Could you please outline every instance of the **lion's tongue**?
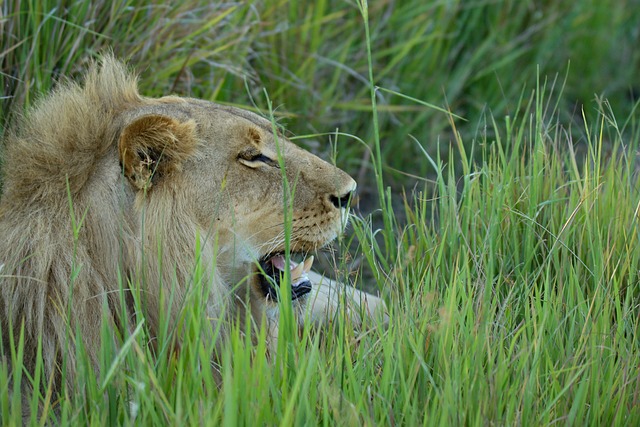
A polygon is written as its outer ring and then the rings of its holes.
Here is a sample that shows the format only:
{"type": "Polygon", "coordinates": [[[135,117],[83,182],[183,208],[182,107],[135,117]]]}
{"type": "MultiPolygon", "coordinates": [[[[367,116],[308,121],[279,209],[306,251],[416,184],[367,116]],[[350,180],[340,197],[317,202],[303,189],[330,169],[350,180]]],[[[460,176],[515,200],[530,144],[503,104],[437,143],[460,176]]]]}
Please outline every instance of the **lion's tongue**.
{"type": "MultiPolygon", "coordinates": [[[[314,259],[313,255],[300,263],[297,263],[290,259],[290,273],[292,286],[295,286],[301,283],[309,280],[307,274],[310,270],[312,266],[314,259]]],[[[275,269],[285,272],[285,257],[282,255],[277,255],[270,259],[270,261],[275,269]]]]}

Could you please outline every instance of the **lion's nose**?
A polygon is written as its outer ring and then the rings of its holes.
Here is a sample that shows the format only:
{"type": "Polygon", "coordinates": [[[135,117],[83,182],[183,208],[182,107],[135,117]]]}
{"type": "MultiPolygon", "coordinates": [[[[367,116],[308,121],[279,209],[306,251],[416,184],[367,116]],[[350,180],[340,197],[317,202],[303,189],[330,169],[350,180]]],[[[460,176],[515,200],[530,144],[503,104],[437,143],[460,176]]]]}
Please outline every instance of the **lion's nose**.
{"type": "Polygon", "coordinates": [[[339,196],[335,195],[331,195],[330,198],[331,203],[338,209],[344,208],[348,208],[351,200],[355,193],[355,189],[352,189],[343,194],[339,196]]]}

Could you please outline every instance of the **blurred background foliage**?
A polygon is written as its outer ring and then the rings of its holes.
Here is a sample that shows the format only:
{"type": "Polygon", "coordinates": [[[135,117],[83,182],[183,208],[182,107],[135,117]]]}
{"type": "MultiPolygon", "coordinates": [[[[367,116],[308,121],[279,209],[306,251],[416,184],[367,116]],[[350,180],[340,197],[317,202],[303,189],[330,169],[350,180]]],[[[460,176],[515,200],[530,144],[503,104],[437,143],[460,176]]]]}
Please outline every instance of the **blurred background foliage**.
{"type": "MultiPolygon", "coordinates": [[[[353,335],[340,319],[325,341],[301,339],[295,355],[285,343],[275,366],[265,362],[264,339],[256,351],[244,334],[235,334],[224,356],[222,389],[211,379],[209,342],[188,338],[178,358],[155,357],[146,335],[132,336],[141,350],[130,351],[104,390],[89,372],[81,381],[83,392],[58,398],[60,418],[51,410],[38,422],[55,424],[178,425],[206,424],[487,425],[636,425],[639,418],[640,201],[638,168],[640,72],[640,0],[375,0],[369,6],[373,70],[380,126],[374,126],[364,25],[356,0],[227,2],[135,0],[6,0],[0,4],[0,126],[6,130],[15,117],[64,77],[79,78],[90,60],[111,49],[140,73],[141,92],[152,97],[172,93],[237,105],[268,115],[268,98],[273,102],[276,117],[300,144],[350,172],[359,182],[361,215],[354,215],[350,232],[324,262],[341,280],[383,293],[393,320],[389,330],[353,335]],[[376,178],[379,163],[370,157],[379,130],[384,183],[376,178]],[[392,189],[378,199],[378,187],[392,189]]],[[[0,359],[0,424],[20,425],[17,398],[11,405],[1,386],[13,374],[0,359]]],[[[208,319],[190,310],[185,330],[195,338],[208,319]]],[[[108,344],[101,360],[110,363],[118,349],[108,344]]]]}
{"type": "MultiPolygon", "coordinates": [[[[325,158],[331,158],[359,179],[363,195],[374,188],[368,149],[351,137],[331,135],[335,130],[358,137],[370,144],[373,139],[366,50],[362,17],[355,1],[333,0],[305,1],[214,2],[191,0],[169,4],[155,0],[131,1],[5,0],[0,9],[0,122],[3,128],[11,124],[11,116],[29,105],[63,76],[75,78],[86,68],[87,61],[110,48],[141,74],[141,93],[151,96],[173,93],[238,105],[267,114],[266,93],[276,107],[276,115],[292,135],[304,137],[300,143],[325,158]]],[[[492,139],[491,119],[500,122],[519,113],[539,77],[553,93],[563,91],[551,118],[572,129],[573,142],[580,145],[582,117],[595,114],[606,98],[616,117],[630,117],[640,92],[640,0],[468,0],[464,1],[378,0],[369,5],[375,85],[385,89],[378,92],[382,152],[386,183],[398,190],[434,173],[413,137],[432,155],[438,150],[445,161],[457,130],[466,144],[492,139]],[[389,89],[451,111],[462,118],[452,126],[446,113],[391,93],[389,89]]]]}

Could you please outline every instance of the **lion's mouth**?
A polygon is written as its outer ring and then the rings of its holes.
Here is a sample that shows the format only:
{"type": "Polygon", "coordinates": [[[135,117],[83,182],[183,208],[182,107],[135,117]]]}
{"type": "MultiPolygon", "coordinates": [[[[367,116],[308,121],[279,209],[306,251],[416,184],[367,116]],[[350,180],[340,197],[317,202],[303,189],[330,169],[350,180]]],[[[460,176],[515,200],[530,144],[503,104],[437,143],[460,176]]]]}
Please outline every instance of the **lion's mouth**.
{"type": "MultiPolygon", "coordinates": [[[[284,253],[266,255],[260,260],[260,264],[263,274],[258,275],[261,288],[267,298],[278,302],[278,297],[281,287],[281,283],[284,278],[286,265],[284,253]]],[[[302,261],[296,262],[290,259],[291,300],[294,300],[308,293],[312,290],[312,285],[308,277],[309,272],[313,263],[314,257],[312,256],[302,261]]]]}

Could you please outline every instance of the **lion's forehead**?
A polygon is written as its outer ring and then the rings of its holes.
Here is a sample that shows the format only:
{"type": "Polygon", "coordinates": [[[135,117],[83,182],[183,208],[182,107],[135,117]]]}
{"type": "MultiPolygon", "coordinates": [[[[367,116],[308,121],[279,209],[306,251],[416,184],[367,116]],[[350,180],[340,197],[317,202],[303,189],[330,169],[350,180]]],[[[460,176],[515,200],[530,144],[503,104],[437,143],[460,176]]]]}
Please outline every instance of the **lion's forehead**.
{"type": "Polygon", "coordinates": [[[248,125],[252,125],[269,134],[276,132],[280,132],[278,128],[273,126],[271,121],[261,116],[250,111],[227,105],[220,104],[200,99],[174,96],[167,96],[156,100],[154,107],[159,109],[163,109],[167,112],[176,111],[201,121],[234,121],[240,124],[248,125]]]}

